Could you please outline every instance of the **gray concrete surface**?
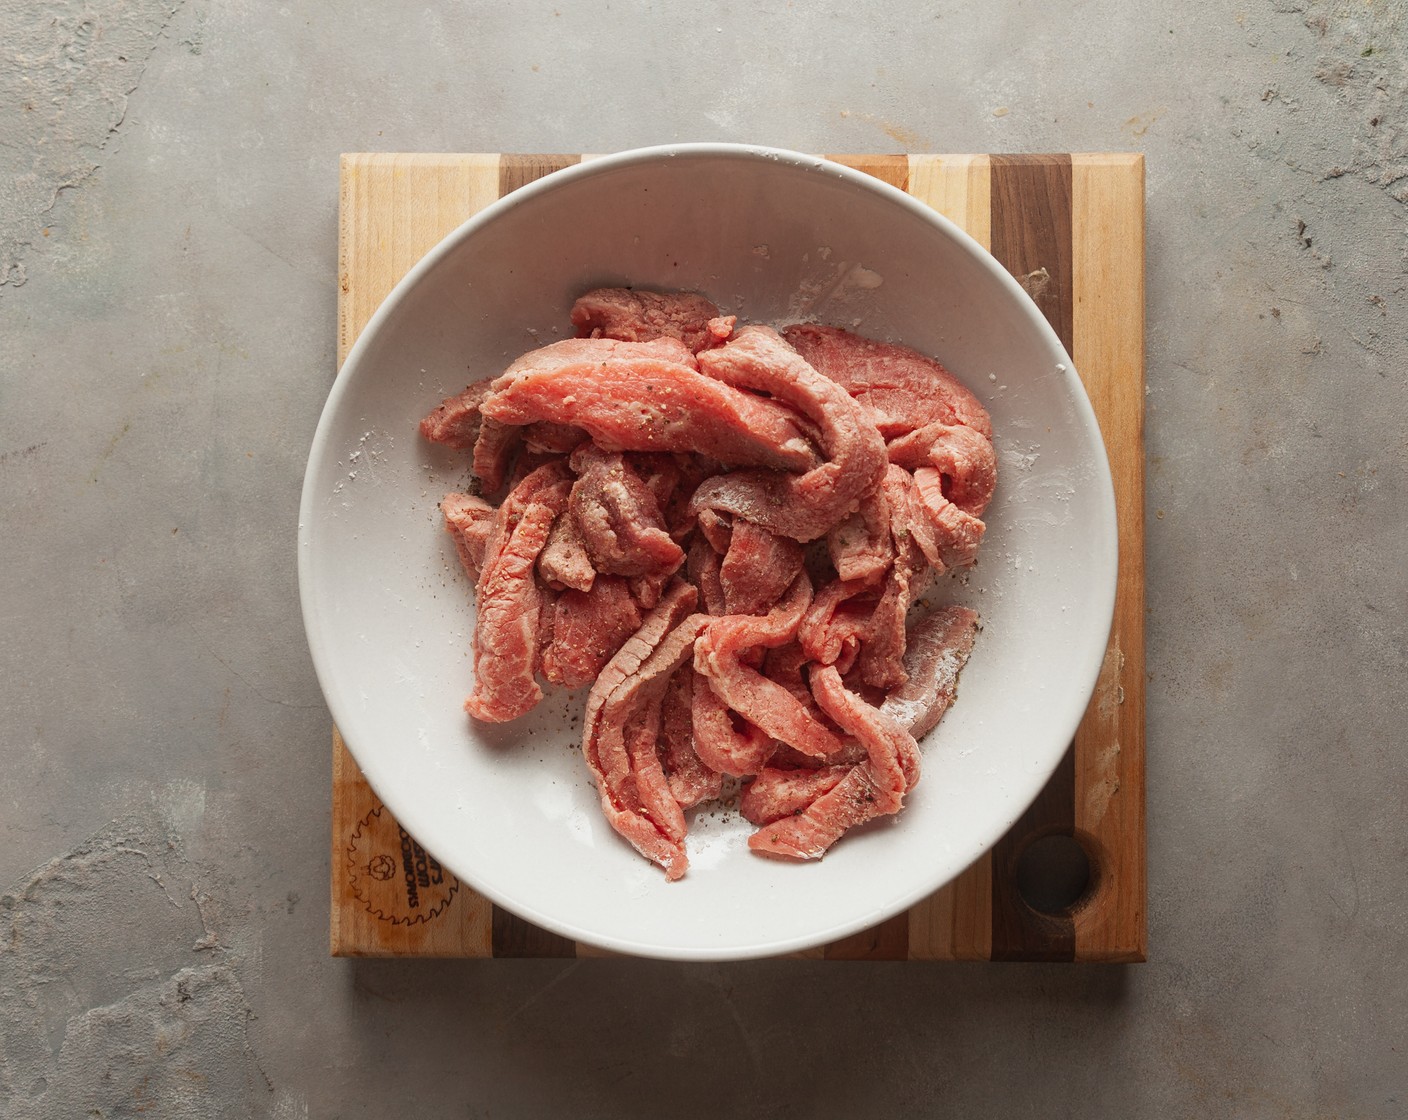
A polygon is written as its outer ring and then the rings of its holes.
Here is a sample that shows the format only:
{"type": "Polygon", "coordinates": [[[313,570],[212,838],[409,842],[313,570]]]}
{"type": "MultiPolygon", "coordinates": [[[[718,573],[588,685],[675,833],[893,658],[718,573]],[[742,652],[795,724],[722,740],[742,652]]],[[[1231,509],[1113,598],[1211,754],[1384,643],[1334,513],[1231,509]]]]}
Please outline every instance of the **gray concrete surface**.
{"type": "Polygon", "coordinates": [[[630,2],[216,4],[206,0],[0,0],[0,614],[0,884],[0,1116],[795,1116],[1394,1117],[1408,1115],[1405,729],[1408,722],[1408,390],[1404,344],[1408,119],[1404,0],[1252,0],[1179,6],[1118,0],[763,4],[630,2]],[[292,545],[302,465],[334,366],[336,157],[341,150],[601,151],[682,138],[748,140],[818,151],[1145,150],[1148,154],[1149,853],[1152,962],[1143,967],[746,965],[696,968],[629,962],[350,963],[326,957],[328,722],[300,629],[292,545]]]}

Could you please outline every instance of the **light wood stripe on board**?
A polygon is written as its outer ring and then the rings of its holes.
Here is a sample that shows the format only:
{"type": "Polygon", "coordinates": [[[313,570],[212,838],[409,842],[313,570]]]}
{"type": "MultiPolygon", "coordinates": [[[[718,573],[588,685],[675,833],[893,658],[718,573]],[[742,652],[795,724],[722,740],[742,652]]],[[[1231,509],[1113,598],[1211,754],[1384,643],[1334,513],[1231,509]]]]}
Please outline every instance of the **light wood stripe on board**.
{"type": "Polygon", "coordinates": [[[1101,425],[1114,481],[1119,529],[1119,574],[1112,634],[1094,697],[1076,735],[1075,831],[1094,862],[1099,880],[1088,904],[1075,914],[1075,957],[1080,960],[1139,961],[1146,956],[1144,588],[1144,472],[1143,449],[1144,381],[1144,163],[1141,155],[1077,155],[1072,157],[1072,218],[1083,235],[1074,240],[1074,360],[1101,425]]]}
{"type": "MultiPolygon", "coordinates": [[[[925,960],[988,960],[992,950],[992,873],[990,852],[984,854],[952,882],[909,909],[908,958],[925,960]]],[[[947,156],[917,155],[910,157],[910,193],[965,230],[985,248],[990,248],[991,220],[991,163],[988,154],[947,156]]]]}

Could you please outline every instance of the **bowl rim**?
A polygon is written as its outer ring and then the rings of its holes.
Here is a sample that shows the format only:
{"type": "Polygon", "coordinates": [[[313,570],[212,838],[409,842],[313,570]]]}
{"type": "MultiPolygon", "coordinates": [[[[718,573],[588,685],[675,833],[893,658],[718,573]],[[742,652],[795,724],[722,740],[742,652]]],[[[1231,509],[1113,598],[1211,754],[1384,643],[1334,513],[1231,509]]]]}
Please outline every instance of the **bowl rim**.
{"type": "MultiPolygon", "coordinates": [[[[1074,677],[1081,685],[1071,693],[1083,699],[1060,723],[1058,742],[1071,743],[1097,683],[1113,622],[1118,574],[1118,520],[1108,455],[1094,410],[1069,352],[1025,290],[985,247],[951,220],[913,196],[873,176],[827,158],[765,145],[718,142],[691,142],[645,146],[597,156],[543,176],[491,202],[448,233],[407,271],[371,316],[345,357],[321,410],[305,466],[297,533],[298,582],[302,620],[315,673],[334,724],[375,794],[400,822],[416,816],[415,806],[403,804],[373,752],[359,753],[352,708],[332,678],[315,605],[310,539],[317,520],[314,467],[326,457],[341,399],[347,394],[377,336],[433,270],[475,232],[511,210],[587,178],[665,159],[738,159],[785,164],[805,172],[827,174],[882,197],[932,226],[962,247],[1012,297],[1045,343],[1065,364],[1077,423],[1093,436],[1097,450],[1095,475],[1087,480],[1102,512],[1101,526],[1110,528],[1086,560],[1105,572],[1097,611],[1100,639],[1083,652],[1074,677]]],[[[527,920],[577,942],[633,956],[669,960],[729,961],[774,957],[830,943],[903,912],[963,874],[919,876],[915,885],[882,912],[865,914],[804,935],[717,948],[672,946],[598,933],[520,903],[466,875],[454,858],[444,862],[469,888],[527,920]]],[[[1020,775],[1031,791],[1011,814],[1014,824],[1038,797],[1065,755],[1063,748],[1044,765],[1020,775]]],[[[994,836],[984,835],[976,857],[990,851],[1011,828],[998,822],[994,836]]]]}

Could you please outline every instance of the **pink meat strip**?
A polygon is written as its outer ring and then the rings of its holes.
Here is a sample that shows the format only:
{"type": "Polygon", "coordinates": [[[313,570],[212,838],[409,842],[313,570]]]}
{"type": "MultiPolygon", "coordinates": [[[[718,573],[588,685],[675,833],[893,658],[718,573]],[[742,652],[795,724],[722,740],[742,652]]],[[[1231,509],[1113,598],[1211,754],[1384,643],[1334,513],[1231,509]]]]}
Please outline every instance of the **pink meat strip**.
{"type": "Polygon", "coordinates": [[[462,566],[472,581],[477,584],[495,519],[495,509],[480,497],[459,493],[450,493],[443,498],[440,505],[446,528],[453,540],[462,566]]]}
{"type": "Polygon", "coordinates": [[[685,825],[679,806],[670,793],[652,737],[649,751],[636,735],[628,745],[627,726],[640,709],[659,698],[673,673],[687,661],[698,629],[708,621],[704,616],[687,617],[697,597],[693,587],[677,580],[642,624],[609,661],[588,694],[584,723],[583,754],[597,784],[603,810],[610,824],[642,854],[665,868],[668,879],[679,879],[688,867],[683,844],[685,825]]]}
{"type": "Polygon", "coordinates": [[[655,359],[685,366],[697,372],[698,366],[694,353],[678,339],[662,337],[640,343],[599,337],[594,338],[562,340],[524,353],[512,362],[499,377],[491,382],[490,395],[526,376],[574,367],[584,362],[602,363],[616,360],[655,359]]]}
{"type": "MultiPolygon", "coordinates": [[[[749,615],[766,613],[775,605],[802,570],[803,558],[802,548],[795,540],[779,536],[746,520],[738,520],[734,524],[718,573],[727,613],[749,615]]],[[[701,519],[712,511],[701,511],[701,519]]]]}
{"type": "Polygon", "coordinates": [[[732,315],[712,318],[707,325],[709,337],[704,348],[706,349],[725,344],[732,338],[738,317],[732,315]]]}
{"type": "MultiPolygon", "coordinates": [[[[780,685],[793,695],[813,719],[835,731],[834,725],[816,704],[802,669],[811,661],[798,642],[794,641],[767,651],[763,666],[764,675],[780,685]]],[[[818,756],[809,755],[780,744],[773,757],[778,764],[787,767],[815,767],[818,763],[818,756]]],[[[843,758],[854,761],[845,745],[838,756],[822,756],[821,762],[831,762],[843,758]]]]}
{"type": "Polygon", "coordinates": [[[932,575],[919,546],[904,528],[896,525],[892,548],[894,559],[878,585],[872,580],[834,581],[820,590],[800,625],[798,636],[801,649],[815,662],[826,665],[835,664],[844,676],[855,666],[858,676],[857,684],[883,689],[893,688],[905,680],[903,660],[906,642],[906,616],[910,607],[932,575]]]}
{"type": "Polygon", "coordinates": [[[886,577],[883,590],[871,613],[856,665],[861,680],[866,686],[887,690],[902,684],[908,678],[903,659],[907,643],[906,619],[910,607],[931,578],[931,571],[918,547],[912,540],[902,539],[895,544],[895,560],[886,577]]]}
{"type": "Polygon", "coordinates": [[[695,749],[693,726],[693,697],[696,675],[689,663],[680,667],[672,677],[664,698],[661,737],[663,767],[671,793],[682,810],[703,802],[717,798],[721,793],[722,774],[705,764],[695,749]]]}
{"type": "Polygon", "coordinates": [[[996,484],[996,456],[991,440],[969,427],[935,423],[892,441],[886,449],[890,463],[910,469],[931,465],[940,472],[945,496],[963,511],[975,517],[981,516],[991,500],[996,484]]]}
{"type": "Polygon", "coordinates": [[[991,439],[991,420],[986,410],[969,389],[938,362],[904,346],[870,340],[838,328],[814,325],[794,325],[783,332],[788,342],[820,372],[845,387],[849,394],[864,403],[874,414],[880,431],[888,440],[934,422],[965,424],[991,439]]]}
{"type": "Polygon", "coordinates": [[[756,774],[764,768],[774,749],[774,742],[764,731],[742,717],[736,717],[714,689],[705,675],[695,671],[692,690],[691,725],[695,751],[706,766],[723,774],[738,776],[756,774]]]}
{"type": "Polygon", "coordinates": [[[535,658],[533,670],[535,675],[545,675],[544,667],[545,653],[553,645],[555,631],[557,591],[548,586],[541,578],[536,578],[539,601],[537,633],[535,643],[535,658]]]}
{"type": "Polygon", "coordinates": [[[917,495],[929,518],[935,537],[940,558],[945,567],[953,569],[970,566],[976,561],[978,549],[985,531],[985,522],[954,505],[943,493],[942,475],[933,467],[920,467],[913,475],[917,495]]]}
{"type": "Polygon", "coordinates": [[[671,456],[679,469],[679,477],[672,493],[662,509],[672,536],[683,545],[694,531],[698,523],[696,515],[690,507],[690,501],[697,487],[706,479],[712,477],[722,469],[721,465],[694,455],[677,455],[671,456]]]}
{"type": "Polygon", "coordinates": [[[544,420],[584,428],[603,451],[693,451],[726,464],[806,470],[816,462],[815,454],[786,406],[731,387],[698,372],[689,353],[669,355],[667,340],[645,343],[576,339],[555,343],[523,356],[493,383],[493,390],[479,405],[484,417],[515,426],[544,420]]]}
{"type": "Polygon", "coordinates": [[[639,628],[642,615],[623,577],[605,575],[597,577],[588,592],[570,588],[562,591],[555,599],[552,643],[542,653],[542,671],[547,680],[568,688],[578,688],[595,680],[610,659],[631,634],[639,628]]]}
{"type": "Polygon", "coordinates": [[[538,560],[538,572],[548,584],[558,590],[569,588],[582,592],[590,591],[597,575],[570,511],[570,498],[569,511],[557,518],[552,527],[546,544],[538,560]]]}
{"type": "Polygon", "coordinates": [[[489,391],[493,378],[473,382],[460,393],[447,398],[420,422],[419,431],[423,438],[457,450],[472,450],[479,437],[481,420],[479,406],[489,391]]]}
{"type": "Polygon", "coordinates": [[[629,576],[669,575],[684,563],[685,553],[669,534],[653,493],[626,463],[620,453],[604,452],[588,443],[572,456],[572,466],[581,473],[571,491],[570,514],[595,570],[629,576]]]}
{"type": "Polygon", "coordinates": [[[827,766],[814,769],[792,769],[764,768],[743,792],[740,801],[740,813],[754,825],[765,825],[802,813],[819,797],[838,786],[852,768],[848,766],[827,766]]]}
{"type": "Polygon", "coordinates": [[[693,537],[688,554],[686,572],[689,579],[699,590],[706,613],[721,616],[728,613],[721,581],[721,557],[702,532],[693,537]]]}
{"type": "MultiPolygon", "coordinates": [[[[937,725],[955,697],[959,676],[971,652],[979,626],[978,614],[965,606],[946,606],[925,617],[910,630],[904,660],[908,680],[889,693],[880,707],[881,712],[909,730],[912,739],[919,740],[937,725]]],[[[774,754],[772,763],[744,793],[741,809],[747,819],[762,825],[802,811],[817,797],[834,786],[828,779],[818,778],[814,794],[806,774],[844,774],[850,767],[831,766],[821,770],[775,769],[777,762],[789,754],[785,749],[774,754]]],[[[919,755],[902,742],[901,763],[908,789],[917,784],[919,773],[919,755]]],[[[795,645],[790,659],[785,648],[777,652],[790,664],[803,655],[795,645]]],[[[770,675],[787,668],[781,661],[775,669],[769,654],[770,675]]],[[[809,761],[798,755],[788,760],[795,765],[809,761]]]]}
{"type": "Polygon", "coordinates": [[[828,550],[839,577],[844,581],[873,580],[881,576],[890,565],[892,557],[891,538],[891,515],[883,475],[882,484],[862,500],[859,508],[827,533],[828,550]]]}
{"type": "Polygon", "coordinates": [[[818,373],[770,327],[744,326],[727,345],[698,355],[701,371],[733,386],[763,392],[790,406],[815,425],[820,443],[829,460],[800,475],[763,471],[736,471],[704,482],[694,495],[691,508],[725,510],[802,543],[821,537],[878,485],[885,471],[884,443],[871,420],[839,385],[818,373]]]}
{"type": "Polygon", "coordinates": [[[659,601],[664,589],[674,576],[669,572],[628,578],[628,583],[633,597],[640,607],[647,610],[653,608],[659,601]]]}
{"type": "MultiPolygon", "coordinates": [[[[639,696],[633,697],[627,707],[634,705],[635,709],[625,722],[624,741],[634,782],[633,799],[640,814],[646,817],[668,840],[683,847],[687,826],[682,810],[675,798],[664,770],[658,747],[662,731],[663,692],[657,689],[642,689],[639,696]]],[[[603,729],[603,739],[613,733],[603,729]]]]}
{"type": "Polygon", "coordinates": [[[511,491],[530,475],[543,466],[551,464],[566,466],[567,461],[563,456],[521,450],[512,460],[512,466],[508,474],[506,489],[511,491]]]}
{"type": "Polygon", "coordinates": [[[475,719],[501,723],[527,713],[543,695],[533,675],[539,661],[538,638],[541,595],[534,572],[537,559],[546,542],[553,520],[565,509],[571,487],[569,474],[560,464],[548,464],[526,478],[508,496],[495,515],[476,591],[477,615],[474,642],[474,683],[464,708],[475,719]]]}
{"type": "Polygon", "coordinates": [[[699,533],[706,539],[711,547],[722,557],[728,552],[732,537],[732,519],[705,508],[699,512],[697,520],[699,533]]]}
{"type": "Polygon", "coordinates": [[[792,641],[811,598],[811,583],[805,572],[799,574],[785,597],[765,616],[728,615],[714,619],[695,644],[695,671],[708,678],[711,688],[727,706],[745,717],[769,736],[811,755],[823,756],[840,749],[841,743],[826,727],[811,717],[806,708],[784,687],[744,662],[743,656],[752,650],[776,648],[792,641]]]}
{"type": "MultiPolygon", "coordinates": [[[[865,760],[867,756],[866,749],[849,736],[844,740],[841,750],[823,757],[810,756],[785,745],[777,744],[767,761],[767,768],[786,770],[810,770],[832,766],[851,767],[865,760]]],[[[832,721],[823,714],[821,718],[831,725],[832,721]]]]}
{"type": "Polygon", "coordinates": [[[920,739],[936,726],[955,698],[959,677],[971,653],[980,624],[978,613],[966,607],[951,605],[936,610],[910,629],[904,661],[908,677],[903,685],[888,694],[881,708],[885,714],[909,729],[914,739],[920,739]]]}
{"type": "Polygon", "coordinates": [[[625,456],[626,467],[639,478],[653,497],[658,508],[662,513],[668,508],[679,486],[683,473],[674,455],[665,454],[633,453],[625,456]]]}
{"type": "Polygon", "coordinates": [[[525,426],[522,430],[523,445],[530,451],[552,454],[569,454],[585,442],[588,437],[582,430],[568,425],[541,422],[525,426]]]}
{"type": "Polygon", "coordinates": [[[485,491],[492,494],[500,490],[508,477],[510,465],[521,444],[522,430],[499,422],[489,417],[482,417],[479,434],[473,449],[472,470],[481,480],[485,491]]]}
{"type": "Polygon", "coordinates": [[[762,853],[802,860],[818,859],[851,827],[900,810],[905,790],[913,783],[905,772],[912,769],[916,781],[918,753],[913,737],[898,722],[845,688],[834,667],[814,668],[810,678],[817,703],[844,729],[861,741],[869,753],[866,761],[850,769],[841,781],[797,814],[765,826],[749,837],[749,847],[762,853]]]}
{"type": "Polygon", "coordinates": [[[940,551],[936,528],[919,494],[912,475],[902,468],[891,464],[882,483],[891,513],[891,532],[896,543],[903,539],[910,539],[918,546],[930,566],[940,572],[946,568],[940,551]]]}
{"type": "Polygon", "coordinates": [[[571,321],[581,337],[600,337],[637,342],[644,342],[662,338],[678,339],[692,351],[702,350],[715,342],[717,335],[713,322],[719,317],[718,307],[702,296],[691,293],[671,292],[667,293],[623,288],[604,288],[591,291],[578,298],[571,311],[571,321]]]}
{"type": "Polygon", "coordinates": [[[802,649],[810,660],[825,665],[835,664],[849,643],[853,647],[865,631],[871,608],[863,602],[852,604],[852,600],[871,595],[877,590],[875,581],[851,581],[835,580],[823,586],[813,599],[798,629],[798,640],[802,649]]]}

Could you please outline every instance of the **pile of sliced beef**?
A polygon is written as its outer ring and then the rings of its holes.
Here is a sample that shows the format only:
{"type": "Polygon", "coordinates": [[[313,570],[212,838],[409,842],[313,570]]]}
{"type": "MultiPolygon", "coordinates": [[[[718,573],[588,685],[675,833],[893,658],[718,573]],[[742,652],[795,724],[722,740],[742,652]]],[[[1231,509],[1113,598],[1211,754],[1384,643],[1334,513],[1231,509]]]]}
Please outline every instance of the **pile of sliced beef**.
{"type": "Polygon", "coordinates": [[[719,796],[724,775],[744,778],[741,812],[759,827],[749,844],[757,852],[797,859],[818,859],[849,827],[898,811],[921,770],[917,742],[947,709],[979,626],[975,612],[945,606],[908,625],[910,608],[936,575],[974,563],[996,477],[989,416],[975,397],[938,363],[913,351],[826,326],[740,326],[699,295],[603,289],[581,296],[571,313],[579,337],[539,348],[439,405],[419,426],[424,437],[471,454],[478,494],[447,494],[440,507],[477,597],[473,687],[464,707],[478,721],[506,722],[527,713],[544,695],[539,681],[588,691],[582,748],[612,827],[675,880],[687,870],[685,809],[719,796]]]}

